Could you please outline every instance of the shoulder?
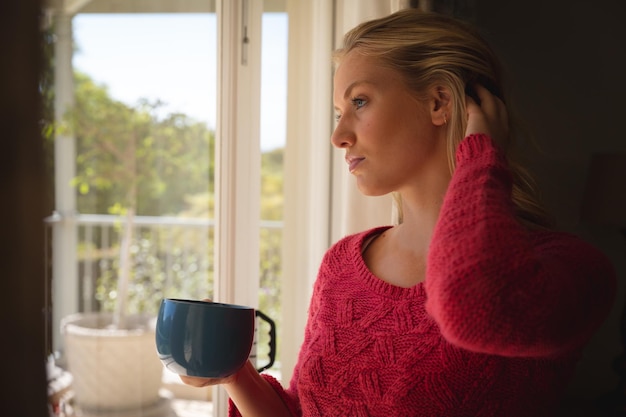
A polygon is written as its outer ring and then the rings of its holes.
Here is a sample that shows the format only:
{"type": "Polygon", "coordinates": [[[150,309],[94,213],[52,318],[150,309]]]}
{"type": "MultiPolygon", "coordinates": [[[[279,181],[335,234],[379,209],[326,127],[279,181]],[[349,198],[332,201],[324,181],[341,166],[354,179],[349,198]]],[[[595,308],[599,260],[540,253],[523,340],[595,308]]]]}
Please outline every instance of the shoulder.
{"type": "Polygon", "coordinates": [[[379,226],[356,233],[347,235],[341,238],[330,246],[324,255],[321,266],[322,271],[333,270],[336,274],[337,269],[344,270],[350,265],[358,265],[362,262],[361,249],[365,241],[371,236],[381,232],[390,228],[392,226],[379,226]]]}
{"type": "Polygon", "coordinates": [[[356,233],[347,235],[341,238],[333,244],[331,246],[327,252],[327,255],[336,252],[350,251],[351,252],[355,251],[360,252],[362,246],[365,241],[372,236],[381,233],[393,226],[379,226],[356,233]]]}
{"type": "Polygon", "coordinates": [[[327,295],[326,291],[336,292],[337,287],[345,284],[347,278],[353,278],[367,273],[367,268],[361,256],[361,248],[365,240],[370,236],[381,231],[386,230],[390,226],[372,228],[364,231],[344,236],[331,245],[324,255],[314,284],[312,304],[314,311],[322,299],[327,299],[327,295]]]}

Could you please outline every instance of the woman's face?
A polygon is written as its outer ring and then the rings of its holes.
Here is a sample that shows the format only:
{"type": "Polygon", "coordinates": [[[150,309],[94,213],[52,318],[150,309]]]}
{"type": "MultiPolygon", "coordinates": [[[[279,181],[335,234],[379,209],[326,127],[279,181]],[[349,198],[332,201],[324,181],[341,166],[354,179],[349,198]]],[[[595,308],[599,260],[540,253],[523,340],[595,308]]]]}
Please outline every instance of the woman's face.
{"type": "Polygon", "coordinates": [[[447,163],[444,129],[434,124],[429,103],[416,100],[397,71],[378,65],[375,58],[364,56],[353,50],[343,58],[335,74],[333,97],[337,120],[337,125],[331,139],[334,146],[345,149],[345,157],[350,172],[356,177],[358,186],[362,194],[376,196],[395,191],[402,192],[409,187],[420,187],[426,184],[428,177],[447,163]]]}

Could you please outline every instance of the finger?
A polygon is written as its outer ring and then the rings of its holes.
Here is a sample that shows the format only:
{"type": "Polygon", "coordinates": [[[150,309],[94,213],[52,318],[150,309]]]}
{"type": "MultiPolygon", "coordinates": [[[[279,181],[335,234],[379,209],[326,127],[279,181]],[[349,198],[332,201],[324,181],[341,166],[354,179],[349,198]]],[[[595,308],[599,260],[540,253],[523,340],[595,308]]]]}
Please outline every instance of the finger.
{"type": "Polygon", "coordinates": [[[486,88],[480,84],[475,84],[474,86],[477,96],[480,101],[480,106],[483,107],[496,108],[497,106],[495,100],[495,96],[486,88]]]}
{"type": "Polygon", "coordinates": [[[485,88],[482,84],[478,83],[474,83],[473,86],[474,90],[476,93],[479,99],[481,100],[490,94],[488,89],[485,88]]]}
{"type": "Polygon", "coordinates": [[[468,112],[474,110],[478,110],[480,107],[476,101],[469,95],[466,95],[465,98],[466,104],[466,108],[468,112]]]}
{"type": "Polygon", "coordinates": [[[235,380],[236,376],[234,375],[222,378],[210,378],[187,376],[179,375],[179,377],[184,384],[198,388],[203,387],[225,384],[230,383],[235,380]]]}
{"type": "Polygon", "coordinates": [[[482,85],[478,84],[475,87],[480,100],[481,100],[481,105],[484,103],[490,105],[493,109],[501,110],[506,108],[504,101],[498,96],[494,94],[488,89],[482,85]]]}
{"type": "Polygon", "coordinates": [[[481,100],[481,106],[484,112],[492,118],[498,119],[501,123],[507,121],[508,117],[507,113],[506,106],[502,100],[498,97],[492,93],[485,87],[481,85],[476,85],[476,90],[480,100],[481,100]]]}
{"type": "Polygon", "coordinates": [[[216,381],[211,379],[205,378],[204,378],[185,376],[180,375],[179,377],[184,384],[195,387],[202,387],[211,385],[215,383],[216,381]]]}

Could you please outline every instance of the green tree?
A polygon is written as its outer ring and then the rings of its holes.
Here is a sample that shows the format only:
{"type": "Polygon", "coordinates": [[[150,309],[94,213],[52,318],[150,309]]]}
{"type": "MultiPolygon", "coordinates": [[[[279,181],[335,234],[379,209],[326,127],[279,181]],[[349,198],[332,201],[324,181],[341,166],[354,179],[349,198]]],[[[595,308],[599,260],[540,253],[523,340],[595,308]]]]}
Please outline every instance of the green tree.
{"type": "Polygon", "coordinates": [[[46,193],[50,193],[45,200],[50,204],[49,210],[50,214],[54,208],[54,192],[55,188],[54,179],[54,153],[55,117],[54,101],[55,97],[54,90],[54,39],[55,41],[54,29],[52,25],[46,25],[41,32],[41,47],[43,68],[40,73],[39,84],[39,89],[41,96],[41,102],[42,108],[40,124],[42,132],[47,177],[46,193]]]}
{"type": "MultiPolygon", "coordinates": [[[[282,264],[281,252],[283,235],[282,228],[261,228],[260,233],[260,283],[259,308],[275,320],[276,325],[280,328],[281,322],[280,318],[281,294],[282,264]]],[[[283,157],[284,151],[281,147],[274,150],[262,153],[261,159],[261,220],[279,221],[283,220],[283,157]]],[[[266,332],[260,331],[259,336],[259,344],[261,350],[266,348],[269,336],[266,332]]],[[[262,356],[263,350],[258,354],[262,356]]]]}
{"type": "MultiPolygon", "coordinates": [[[[112,269],[117,269],[117,290],[109,293],[115,296],[115,324],[124,328],[131,281],[140,269],[132,267],[131,245],[136,248],[149,241],[133,236],[135,214],[150,214],[154,215],[179,212],[185,207],[185,195],[210,191],[212,181],[206,172],[213,172],[209,166],[210,153],[214,146],[214,135],[204,124],[196,122],[182,114],[172,114],[160,118],[158,113],[162,103],[153,103],[143,100],[134,108],[111,98],[106,88],[95,83],[86,75],[77,73],[75,77],[76,93],[76,103],[68,118],[69,125],[77,141],[77,174],[73,182],[79,193],[78,208],[83,212],[108,213],[125,216],[118,262],[111,265],[103,277],[113,279],[112,269]]],[[[152,258],[145,262],[156,262],[152,258]]]]}
{"type": "Polygon", "coordinates": [[[76,104],[70,115],[71,123],[77,143],[77,174],[74,183],[79,193],[77,202],[79,213],[103,213],[122,214],[132,207],[138,215],[155,215],[174,214],[186,208],[185,197],[190,194],[211,192],[213,185],[213,165],[214,133],[203,123],[197,122],[182,114],[169,114],[161,118],[157,115],[163,103],[152,103],[142,100],[135,108],[111,98],[106,87],[98,85],[86,75],[77,73],[75,78],[76,104]]]}
{"type": "Polygon", "coordinates": [[[279,148],[262,153],[261,170],[261,219],[266,220],[282,220],[283,216],[283,156],[284,152],[283,148],[279,148]]]}

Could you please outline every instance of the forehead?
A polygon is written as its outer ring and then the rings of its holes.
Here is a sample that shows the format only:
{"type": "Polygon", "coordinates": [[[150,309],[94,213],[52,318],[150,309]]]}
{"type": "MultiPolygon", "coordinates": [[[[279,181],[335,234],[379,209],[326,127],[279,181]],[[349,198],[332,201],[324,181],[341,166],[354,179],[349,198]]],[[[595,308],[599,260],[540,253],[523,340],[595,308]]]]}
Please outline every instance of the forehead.
{"type": "Polygon", "coordinates": [[[379,59],[361,54],[358,51],[354,50],[346,54],[341,60],[334,75],[334,96],[335,100],[341,99],[344,95],[353,85],[360,84],[364,84],[389,88],[396,84],[401,83],[401,76],[397,71],[382,65],[379,59]]]}

